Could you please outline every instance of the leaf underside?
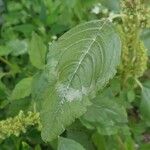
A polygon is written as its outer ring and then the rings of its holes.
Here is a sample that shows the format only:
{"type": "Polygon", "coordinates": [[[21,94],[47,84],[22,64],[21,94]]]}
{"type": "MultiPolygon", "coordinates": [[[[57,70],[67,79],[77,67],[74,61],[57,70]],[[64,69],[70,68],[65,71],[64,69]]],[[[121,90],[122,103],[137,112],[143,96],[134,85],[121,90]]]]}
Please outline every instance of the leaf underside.
{"type": "MultiPolygon", "coordinates": [[[[116,71],[116,66],[119,64],[120,58],[121,49],[119,36],[118,36],[111,23],[108,20],[104,19],[102,20],[97,20],[88,22],[80,25],[72,29],[68,32],[61,36],[58,41],[51,44],[50,47],[47,59],[47,65],[45,71],[43,72],[47,85],[42,88],[37,88],[42,90],[40,91],[35,89],[33,94],[33,98],[37,101],[42,101],[41,112],[41,119],[43,127],[42,132],[42,138],[46,141],[50,141],[54,139],[64,131],[67,126],[71,124],[74,120],[82,115],[86,110],[86,106],[90,104],[89,101],[89,96],[96,92],[105,86],[109,79],[115,75],[116,71]]],[[[38,78],[36,80],[38,87],[40,84],[38,78]]]]}

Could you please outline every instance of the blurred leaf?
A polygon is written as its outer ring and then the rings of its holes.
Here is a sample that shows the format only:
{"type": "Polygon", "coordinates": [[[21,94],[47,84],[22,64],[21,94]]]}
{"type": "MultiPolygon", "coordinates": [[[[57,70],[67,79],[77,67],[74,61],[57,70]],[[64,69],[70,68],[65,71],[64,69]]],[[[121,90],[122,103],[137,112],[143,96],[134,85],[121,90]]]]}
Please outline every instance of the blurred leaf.
{"type": "Polygon", "coordinates": [[[8,43],[7,46],[11,51],[11,54],[15,56],[21,55],[27,52],[28,48],[28,45],[26,41],[25,40],[21,40],[15,39],[17,40],[13,40],[8,43]]]}
{"type": "Polygon", "coordinates": [[[120,9],[120,1],[122,0],[101,0],[103,5],[107,7],[109,9],[113,11],[117,11],[117,13],[120,9]]]}
{"type": "Polygon", "coordinates": [[[32,106],[31,103],[31,99],[29,98],[23,98],[25,99],[15,100],[11,101],[11,104],[9,100],[9,104],[6,108],[5,107],[7,116],[12,117],[16,115],[18,115],[18,114],[20,110],[25,111],[25,112],[29,110],[29,108],[33,107],[32,106]]]}
{"type": "Polygon", "coordinates": [[[18,64],[14,62],[15,63],[10,64],[11,71],[14,76],[15,74],[20,73],[20,68],[18,64]]]}
{"type": "Polygon", "coordinates": [[[60,137],[58,140],[58,150],[85,150],[84,147],[75,141],[70,139],[60,137]]]}
{"type": "MultiPolygon", "coordinates": [[[[5,74],[4,72],[0,72],[0,80],[1,80],[2,77],[6,75],[5,74]]],[[[0,81],[0,82],[1,82],[2,81],[0,81]]]]}
{"type": "Polygon", "coordinates": [[[46,11],[46,7],[44,2],[42,0],[41,3],[41,7],[40,14],[40,18],[44,23],[46,20],[47,16],[46,11]]]}
{"type": "Polygon", "coordinates": [[[29,144],[25,143],[27,142],[22,142],[22,150],[32,150],[32,149],[29,144]]]}
{"type": "Polygon", "coordinates": [[[106,150],[105,146],[106,142],[105,144],[105,140],[104,136],[103,136],[98,133],[94,133],[92,137],[92,139],[97,149],[98,150],[106,150]]]}
{"type": "Polygon", "coordinates": [[[75,5],[77,1],[78,0],[72,0],[70,3],[70,0],[62,0],[65,5],[71,8],[73,8],[75,5]]]}
{"type": "Polygon", "coordinates": [[[23,79],[18,83],[17,84],[12,92],[11,99],[13,100],[17,99],[15,100],[23,98],[30,95],[31,91],[31,89],[32,77],[28,77],[30,78],[25,78],[23,79]]]}
{"type": "Polygon", "coordinates": [[[51,26],[51,30],[52,34],[57,35],[55,34],[60,34],[68,29],[67,26],[59,24],[54,24],[51,26]]]}
{"type": "Polygon", "coordinates": [[[150,29],[145,29],[142,34],[141,37],[144,42],[145,45],[148,50],[148,54],[150,57],[150,29]]]}
{"type": "MultiPolygon", "coordinates": [[[[78,150],[82,149],[91,150],[150,150],[149,138],[150,116],[149,106],[150,96],[149,63],[145,74],[141,79],[144,88],[141,95],[138,88],[135,89],[135,81],[131,77],[128,82],[128,87],[122,88],[122,79],[120,80],[119,72],[109,83],[106,88],[108,90],[97,96],[93,105],[89,107],[85,118],[76,119],[74,123],[68,127],[70,121],[72,123],[79,113],[85,111],[84,104],[89,105],[89,101],[84,103],[89,97],[92,100],[96,90],[88,95],[86,99],[83,98],[76,107],[73,102],[62,103],[62,93],[69,94],[65,90],[53,92],[58,87],[55,82],[66,85],[71,76],[75,79],[70,83],[73,88],[83,92],[82,97],[87,94],[91,90],[85,90],[89,84],[91,89],[96,88],[95,84],[102,86],[105,80],[101,80],[97,83],[97,79],[101,71],[96,68],[104,68],[108,65],[101,78],[106,78],[108,71],[113,72],[111,69],[114,63],[111,61],[117,49],[111,41],[111,33],[106,33],[108,38],[104,37],[106,31],[111,29],[104,26],[104,32],[99,33],[95,27],[97,24],[90,27],[95,33],[94,34],[90,31],[78,35],[79,29],[75,27],[74,34],[78,36],[74,38],[67,38],[67,36],[59,38],[62,34],[77,24],[91,20],[99,19],[112,13],[120,14],[120,4],[121,0],[34,0],[0,0],[0,26],[1,30],[0,37],[0,54],[1,58],[0,65],[0,120],[17,115],[20,110],[27,111],[33,110],[33,106],[32,99],[36,102],[36,108],[45,119],[45,139],[50,140],[52,136],[56,139],[48,143],[43,142],[40,131],[37,131],[36,128],[28,128],[28,132],[17,137],[13,136],[4,140],[0,140],[0,150],[49,150],[51,149],[56,150],[58,145],[61,150],[74,149],[78,150]],[[84,54],[84,51],[80,51],[81,47],[87,47],[85,40],[86,35],[93,36],[97,34],[99,35],[90,51],[86,56],[75,74],[71,74],[75,69],[79,61],[76,63],[77,54],[84,54]],[[46,47],[49,41],[52,43],[48,57],[51,59],[45,67],[46,47]],[[33,76],[37,69],[43,69],[38,71],[39,73],[34,76],[34,80],[31,79],[23,84],[24,80],[30,78],[29,76],[33,76]],[[65,43],[61,42],[66,39],[66,45],[72,46],[65,52],[65,43]],[[98,8],[97,15],[92,13],[93,8],[98,8]],[[127,123],[127,116],[125,108],[129,111],[129,122],[127,123]],[[101,50],[98,54],[96,50],[100,43],[101,50]],[[108,52],[105,51],[105,45],[108,46],[108,52]],[[14,98],[11,102],[11,97],[15,93],[14,98]],[[105,59],[108,55],[108,61],[105,63],[105,59]],[[31,89],[32,85],[32,98],[30,97],[31,89]],[[57,46],[57,39],[60,44],[60,46],[57,46]],[[64,50],[61,56],[58,53],[64,50]],[[66,138],[57,138],[60,135],[66,138]],[[78,38],[79,44],[75,43],[78,38]],[[55,43],[50,41],[55,39],[55,43]],[[90,68],[95,71],[91,72],[90,68]],[[114,47],[114,52],[111,51],[114,47]]],[[[144,29],[141,36],[147,50],[150,57],[150,29],[144,29]]],[[[143,0],[146,4],[146,6],[150,6],[150,0],[143,0]]],[[[69,95],[74,96],[72,90],[69,95]]],[[[122,21],[117,19],[118,23],[122,21]]],[[[87,28],[83,27],[83,30],[87,28]]]]}
{"type": "Polygon", "coordinates": [[[83,126],[79,120],[76,120],[72,125],[67,128],[67,138],[72,139],[79,143],[87,150],[95,150],[93,143],[91,140],[91,132],[83,126]]]}
{"type": "Polygon", "coordinates": [[[130,90],[127,92],[127,96],[128,100],[130,103],[134,101],[135,97],[135,93],[134,90],[130,90]]]}
{"type": "Polygon", "coordinates": [[[125,144],[127,148],[127,150],[134,150],[135,148],[135,143],[131,136],[128,136],[125,141],[125,144]]]}
{"type": "Polygon", "coordinates": [[[41,149],[40,145],[36,145],[34,150],[41,150],[41,149]]]}
{"type": "Polygon", "coordinates": [[[121,86],[120,81],[118,78],[113,78],[110,82],[110,89],[113,95],[114,95],[118,94],[121,90],[121,86]]]}
{"type": "Polygon", "coordinates": [[[1,80],[0,78],[0,109],[4,108],[8,103],[7,97],[8,91],[8,90],[5,85],[1,80]]]}
{"type": "Polygon", "coordinates": [[[9,47],[1,45],[0,48],[0,56],[6,56],[11,53],[12,49],[9,48],[9,47]]]}
{"type": "Polygon", "coordinates": [[[142,91],[142,97],[140,107],[140,111],[142,116],[144,120],[148,121],[149,124],[150,122],[150,88],[144,87],[142,91]]]}
{"type": "Polygon", "coordinates": [[[13,27],[13,30],[16,31],[22,32],[26,37],[30,36],[34,29],[34,25],[30,24],[20,24],[22,25],[17,25],[13,27]]]}
{"type": "Polygon", "coordinates": [[[14,1],[9,1],[9,3],[7,3],[7,7],[8,11],[17,11],[18,9],[18,11],[22,9],[22,7],[21,3],[14,1]]]}
{"type": "Polygon", "coordinates": [[[144,143],[146,144],[142,144],[139,149],[140,150],[150,150],[150,143],[144,143]]]}
{"type": "Polygon", "coordinates": [[[0,0],[0,12],[1,14],[4,10],[4,4],[3,0],[0,0]]]}
{"type": "Polygon", "coordinates": [[[32,39],[31,39],[29,52],[30,60],[33,66],[34,66],[39,69],[43,69],[45,64],[45,60],[46,50],[47,52],[46,47],[41,37],[35,33],[32,34],[32,39]]]}

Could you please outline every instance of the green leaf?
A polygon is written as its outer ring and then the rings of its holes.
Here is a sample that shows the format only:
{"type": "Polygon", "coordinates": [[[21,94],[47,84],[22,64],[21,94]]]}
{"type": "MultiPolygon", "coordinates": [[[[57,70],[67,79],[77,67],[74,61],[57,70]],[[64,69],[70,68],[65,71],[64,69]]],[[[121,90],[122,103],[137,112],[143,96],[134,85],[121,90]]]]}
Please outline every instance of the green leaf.
{"type": "Polygon", "coordinates": [[[60,137],[58,141],[58,150],[85,150],[83,146],[75,141],[70,139],[60,137]]]}
{"type": "Polygon", "coordinates": [[[30,95],[31,93],[31,89],[32,77],[28,77],[30,78],[25,78],[23,79],[17,84],[12,92],[11,99],[13,100],[17,99],[15,100],[23,98],[30,95]]]}
{"type": "Polygon", "coordinates": [[[130,103],[134,101],[135,99],[135,94],[134,90],[128,90],[127,95],[128,100],[130,103]]]}
{"type": "Polygon", "coordinates": [[[0,72],[0,80],[4,77],[6,73],[2,72],[0,72]]]}
{"type": "Polygon", "coordinates": [[[26,53],[28,49],[28,45],[26,41],[25,40],[21,40],[15,39],[17,40],[13,40],[9,42],[8,41],[7,47],[11,50],[11,54],[14,56],[22,55],[22,54],[26,53]]]}
{"type": "Polygon", "coordinates": [[[102,0],[102,2],[101,3],[108,9],[115,12],[118,12],[120,8],[120,6],[119,3],[120,5],[119,1],[121,0],[112,0],[114,1],[110,0],[102,0]]]}
{"type": "Polygon", "coordinates": [[[150,148],[150,143],[145,143],[141,145],[139,149],[140,150],[149,150],[150,148]]]}
{"type": "Polygon", "coordinates": [[[43,68],[45,64],[45,60],[46,50],[47,52],[46,47],[41,37],[35,33],[34,34],[33,32],[32,37],[30,44],[29,52],[30,60],[33,66],[34,66],[39,69],[43,69],[43,68]]]}
{"type": "Polygon", "coordinates": [[[26,37],[29,37],[32,33],[32,32],[34,29],[34,25],[33,25],[29,23],[30,24],[27,23],[25,24],[17,25],[13,27],[13,31],[14,29],[15,31],[23,33],[26,37]]]}
{"type": "Polygon", "coordinates": [[[11,53],[12,49],[11,49],[6,46],[1,45],[0,48],[0,56],[5,56],[11,53]]]}
{"type": "Polygon", "coordinates": [[[41,150],[41,149],[40,145],[36,145],[35,148],[35,150],[41,150]]]}
{"type": "Polygon", "coordinates": [[[67,137],[67,138],[72,139],[79,143],[87,150],[95,150],[93,143],[91,140],[91,131],[90,131],[83,126],[80,121],[81,120],[76,120],[73,124],[66,129],[67,137]]]}
{"type": "Polygon", "coordinates": [[[6,113],[7,111],[7,116],[12,116],[10,117],[18,115],[18,113],[20,110],[24,111],[28,111],[29,109],[30,107],[31,109],[31,99],[27,97],[28,98],[24,98],[19,100],[15,100],[11,101],[11,104],[9,100],[9,105],[6,106],[8,106],[6,110],[7,110],[6,113]]]}
{"type": "Polygon", "coordinates": [[[101,134],[108,135],[115,134],[119,128],[119,126],[122,126],[126,124],[127,122],[127,116],[126,111],[123,106],[120,106],[116,101],[116,100],[111,97],[105,96],[104,94],[100,94],[100,95],[96,97],[93,101],[93,104],[87,108],[87,112],[83,115],[83,124],[88,127],[90,125],[98,129],[98,130],[101,134]]]}
{"type": "Polygon", "coordinates": [[[93,134],[92,139],[92,140],[95,145],[97,149],[98,150],[106,150],[105,145],[106,145],[105,138],[105,137],[101,135],[96,132],[96,133],[93,134]]]}
{"type": "Polygon", "coordinates": [[[29,144],[25,142],[22,142],[22,150],[31,150],[31,148],[29,144]]]}
{"type": "MultiPolygon", "coordinates": [[[[74,120],[82,115],[86,110],[86,106],[90,105],[89,100],[89,96],[94,96],[95,92],[105,86],[110,78],[114,76],[116,72],[116,68],[119,63],[121,50],[120,45],[120,40],[111,23],[107,20],[95,20],[79,25],[63,35],[58,41],[53,43],[50,46],[50,48],[47,61],[48,61],[44,75],[45,80],[48,86],[40,87],[41,91],[37,90],[33,90],[39,92],[33,92],[34,98],[37,102],[42,101],[41,116],[41,121],[43,126],[42,133],[42,138],[46,141],[50,141],[55,138],[63,132],[67,126],[69,126],[74,120]]],[[[40,80],[36,79],[37,83],[33,86],[39,89],[36,85],[40,85],[41,79],[43,77],[39,77],[40,80]]]]}
{"type": "Polygon", "coordinates": [[[142,116],[144,120],[148,121],[150,124],[150,88],[144,87],[142,91],[142,97],[140,107],[140,111],[142,116]]]}
{"type": "Polygon", "coordinates": [[[150,29],[145,29],[142,34],[141,37],[145,45],[145,46],[148,50],[148,54],[150,57],[150,41],[149,43],[150,39],[150,29]]]}

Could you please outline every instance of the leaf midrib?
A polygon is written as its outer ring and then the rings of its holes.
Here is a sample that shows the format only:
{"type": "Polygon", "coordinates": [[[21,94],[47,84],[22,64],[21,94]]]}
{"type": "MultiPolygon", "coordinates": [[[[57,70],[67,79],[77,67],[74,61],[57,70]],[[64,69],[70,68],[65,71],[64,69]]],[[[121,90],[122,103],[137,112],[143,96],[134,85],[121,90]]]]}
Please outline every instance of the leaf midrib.
{"type": "MultiPolygon", "coordinates": [[[[81,56],[79,60],[79,62],[77,66],[70,79],[68,83],[67,88],[68,90],[70,87],[71,83],[75,76],[83,61],[89,52],[92,46],[96,41],[96,38],[100,35],[97,34],[93,39],[89,46],[89,47],[86,52],[82,55],[81,56]]],[[[106,20],[99,29],[99,31],[102,30],[102,29],[106,23],[108,21],[106,20]]]]}

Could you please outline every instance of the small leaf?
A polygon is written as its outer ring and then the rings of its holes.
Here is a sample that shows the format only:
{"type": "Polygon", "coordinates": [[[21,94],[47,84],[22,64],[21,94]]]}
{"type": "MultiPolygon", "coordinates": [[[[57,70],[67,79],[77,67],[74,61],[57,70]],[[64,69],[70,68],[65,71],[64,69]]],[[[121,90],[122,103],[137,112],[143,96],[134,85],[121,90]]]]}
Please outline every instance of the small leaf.
{"type": "Polygon", "coordinates": [[[73,140],[65,138],[60,137],[58,141],[58,150],[85,150],[85,148],[80,144],[73,140]]]}
{"type": "Polygon", "coordinates": [[[45,57],[46,53],[47,49],[46,51],[46,46],[45,46],[43,41],[41,37],[35,33],[34,34],[33,32],[32,37],[30,44],[29,52],[30,60],[33,66],[34,66],[39,69],[43,69],[43,68],[45,64],[45,57]]]}
{"type": "Polygon", "coordinates": [[[11,50],[11,54],[14,56],[16,56],[21,55],[26,53],[28,49],[28,45],[26,41],[25,40],[21,40],[15,39],[17,40],[13,40],[9,42],[8,41],[7,47],[11,50]]]}
{"type": "Polygon", "coordinates": [[[22,142],[22,150],[30,150],[31,148],[29,144],[25,142],[22,142]]]}
{"type": "Polygon", "coordinates": [[[32,33],[32,32],[34,29],[34,25],[26,23],[23,24],[17,25],[16,24],[13,28],[13,30],[19,32],[23,33],[26,37],[29,37],[32,33]]]}
{"type": "Polygon", "coordinates": [[[80,120],[76,120],[73,124],[66,129],[67,137],[67,138],[72,139],[79,143],[87,150],[95,150],[93,143],[91,140],[91,132],[82,125],[80,120]]]}
{"type": "Polygon", "coordinates": [[[11,99],[13,100],[17,99],[15,100],[23,98],[30,95],[31,93],[31,89],[32,77],[28,77],[30,78],[25,78],[23,79],[17,84],[12,92],[11,99]]]}
{"type": "Polygon", "coordinates": [[[41,149],[40,145],[36,145],[34,150],[41,150],[41,149]]]}
{"type": "Polygon", "coordinates": [[[96,133],[93,134],[92,139],[92,140],[95,145],[97,149],[98,150],[106,150],[105,144],[106,146],[105,137],[96,132],[96,133]]]}
{"type": "Polygon", "coordinates": [[[126,124],[127,122],[127,115],[125,109],[117,103],[115,99],[109,97],[104,95],[105,94],[100,94],[100,95],[96,97],[93,101],[93,104],[87,108],[87,112],[83,115],[83,123],[86,127],[86,123],[89,127],[88,123],[89,124],[98,129],[98,130],[101,134],[108,135],[115,134],[119,128],[119,126],[122,126],[126,124]]]}
{"type": "Polygon", "coordinates": [[[130,90],[127,92],[127,96],[128,100],[130,103],[134,101],[135,97],[135,93],[134,90],[130,90]]]}
{"type": "Polygon", "coordinates": [[[1,44],[0,49],[0,56],[6,56],[11,53],[12,49],[11,49],[6,46],[2,46],[1,44]]]}
{"type": "Polygon", "coordinates": [[[140,107],[140,111],[142,116],[144,120],[148,121],[150,124],[150,88],[144,87],[142,91],[142,97],[140,107]]]}

